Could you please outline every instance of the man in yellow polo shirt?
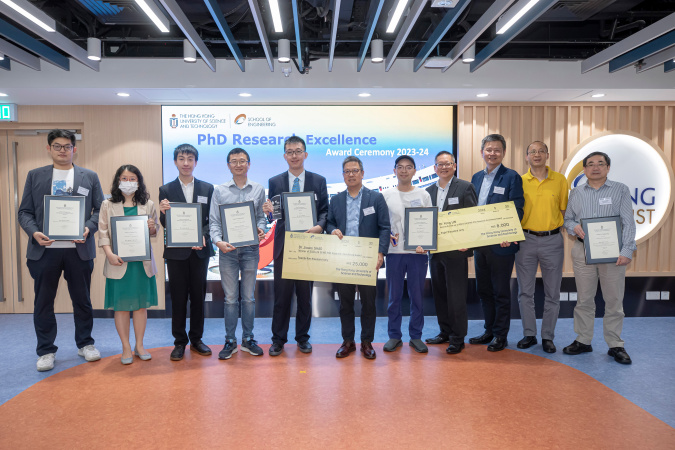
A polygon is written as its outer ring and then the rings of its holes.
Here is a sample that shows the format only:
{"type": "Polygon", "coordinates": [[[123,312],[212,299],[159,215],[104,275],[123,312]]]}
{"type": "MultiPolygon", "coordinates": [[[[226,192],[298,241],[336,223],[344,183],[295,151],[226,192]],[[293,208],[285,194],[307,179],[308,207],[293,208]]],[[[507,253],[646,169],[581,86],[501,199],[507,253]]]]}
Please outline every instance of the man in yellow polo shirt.
{"type": "Polygon", "coordinates": [[[524,333],[524,338],[518,342],[517,347],[523,349],[537,344],[537,330],[534,299],[537,266],[541,267],[545,298],[541,333],[543,350],[548,353],[555,353],[554,333],[559,311],[560,293],[564,256],[564,245],[563,236],[560,232],[568,199],[568,184],[563,175],[550,169],[546,164],[549,157],[548,148],[542,141],[534,141],[526,149],[526,159],[530,167],[527,173],[522,176],[525,201],[523,218],[521,222],[526,240],[520,243],[520,250],[516,255],[515,263],[519,290],[518,297],[524,333]]]}

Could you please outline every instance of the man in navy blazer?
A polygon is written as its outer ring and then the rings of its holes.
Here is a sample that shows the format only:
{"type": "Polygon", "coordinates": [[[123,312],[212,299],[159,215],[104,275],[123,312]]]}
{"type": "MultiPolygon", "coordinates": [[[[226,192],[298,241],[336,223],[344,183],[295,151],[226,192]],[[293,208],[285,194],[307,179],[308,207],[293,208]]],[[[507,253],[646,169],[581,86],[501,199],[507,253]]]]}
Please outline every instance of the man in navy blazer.
{"type": "MultiPolygon", "coordinates": [[[[364,187],[362,183],[364,176],[362,161],[354,156],[348,156],[343,162],[343,176],[347,189],[332,198],[329,207],[327,232],[341,239],[345,236],[379,238],[377,272],[382,265],[389,246],[390,226],[388,207],[382,194],[364,187]]],[[[336,354],[336,358],[343,358],[356,350],[355,341],[355,319],[354,304],[357,285],[337,283],[336,287],[340,301],[340,314],[343,342],[336,354]]],[[[361,302],[361,351],[366,359],[375,359],[376,354],[372,346],[374,337],[376,318],[376,286],[358,285],[361,302]]]]}
{"type": "MultiPolygon", "coordinates": [[[[311,322],[311,300],[312,282],[303,280],[282,279],[283,261],[283,251],[285,239],[285,221],[283,217],[276,222],[273,253],[274,263],[274,304],[272,326],[272,344],[269,350],[271,356],[280,355],[286,342],[291,313],[292,296],[294,289],[297,299],[296,328],[295,338],[302,353],[310,353],[312,349],[308,334],[311,322]]],[[[304,162],[308,155],[304,140],[297,136],[291,136],[284,142],[284,157],[290,169],[269,179],[268,198],[279,196],[284,192],[313,192],[317,215],[317,223],[306,232],[321,234],[326,227],[326,220],[328,209],[328,197],[325,177],[304,170],[304,162]]],[[[263,211],[268,214],[274,210],[269,199],[263,206],[263,211]]]]}
{"type": "Polygon", "coordinates": [[[191,350],[205,357],[213,353],[202,341],[204,326],[204,303],[206,294],[208,265],[210,257],[215,255],[211,242],[209,230],[209,221],[210,205],[214,189],[213,185],[195,178],[193,173],[198,161],[198,150],[190,144],[180,144],[174,151],[174,162],[179,172],[179,177],[159,189],[160,222],[166,231],[166,211],[171,208],[170,202],[201,203],[201,222],[203,237],[203,246],[188,248],[165,248],[163,256],[167,264],[172,310],[172,334],[174,338],[174,348],[170,355],[171,360],[178,361],[183,359],[185,348],[189,341],[191,350]],[[190,329],[189,334],[185,331],[188,297],[190,301],[190,329]]]}
{"type": "MultiPolygon", "coordinates": [[[[480,298],[485,320],[485,331],[482,335],[469,339],[470,344],[488,344],[487,351],[501,351],[508,345],[507,338],[510,325],[511,292],[510,282],[515,260],[515,253],[519,250],[518,243],[503,242],[502,244],[477,248],[474,253],[477,292],[480,298]]],[[[478,206],[513,201],[518,213],[519,219],[523,218],[524,197],[521,177],[517,172],[502,165],[506,149],[506,142],[503,136],[496,134],[490,134],[483,139],[481,145],[481,154],[487,167],[473,175],[472,182],[478,194],[478,206]]]]}
{"type": "MultiPolygon", "coordinates": [[[[436,344],[449,343],[445,353],[452,354],[460,353],[465,346],[464,340],[467,333],[468,324],[467,301],[468,279],[468,265],[467,258],[474,254],[467,249],[436,253],[430,255],[430,270],[433,294],[440,331],[438,335],[432,338],[426,339],[426,344],[436,344]]],[[[432,204],[442,211],[453,210],[476,206],[477,202],[476,192],[472,184],[455,176],[456,163],[453,155],[446,151],[440,151],[435,158],[435,172],[438,176],[438,181],[426,189],[431,198],[432,204]]]]}
{"type": "Polygon", "coordinates": [[[57,333],[57,324],[54,312],[54,302],[61,274],[65,276],[73,305],[75,328],[75,339],[78,349],[78,354],[88,361],[100,360],[101,354],[94,346],[94,340],[91,335],[93,324],[93,313],[90,296],[90,285],[96,251],[94,235],[98,229],[98,218],[103,195],[98,177],[95,172],[76,166],[72,162],[76,147],[75,135],[70,131],[57,129],[49,132],[47,151],[54,164],[32,170],[28,173],[18,214],[19,224],[28,235],[27,266],[34,281],[35,296],[34,309],[34,326],[37,337],[38,371],[53,370],[55,355],[58,348],[54,343],[57,333]],[[43,233],[44,211],[44,199],[46,195],[84,196],[85,200],[84,223],[84,240],[68,241],[54,241],[43,233]]]}

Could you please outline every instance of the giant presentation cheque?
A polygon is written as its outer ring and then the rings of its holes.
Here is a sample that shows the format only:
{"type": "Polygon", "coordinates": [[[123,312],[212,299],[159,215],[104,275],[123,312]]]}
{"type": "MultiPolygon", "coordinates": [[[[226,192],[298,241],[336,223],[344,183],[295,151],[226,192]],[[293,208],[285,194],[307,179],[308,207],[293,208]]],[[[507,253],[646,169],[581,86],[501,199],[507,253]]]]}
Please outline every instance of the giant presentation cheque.
{"type": "Polygon", "coordinates": [[[438,215],[438,241],[437,250],[433,253],[498,244],[505,241],[512,242],[525,240],[518,214],[513,201],[441,212],[438,215]]]}
{"type": "Polygon", "coordinates": [[[294,232],[286,232],[285,237],[282,278],[315,281],[375,286],[377,281],[378,239],[346,236],[341,240],[335,235],[318,234],[294,232]]]}

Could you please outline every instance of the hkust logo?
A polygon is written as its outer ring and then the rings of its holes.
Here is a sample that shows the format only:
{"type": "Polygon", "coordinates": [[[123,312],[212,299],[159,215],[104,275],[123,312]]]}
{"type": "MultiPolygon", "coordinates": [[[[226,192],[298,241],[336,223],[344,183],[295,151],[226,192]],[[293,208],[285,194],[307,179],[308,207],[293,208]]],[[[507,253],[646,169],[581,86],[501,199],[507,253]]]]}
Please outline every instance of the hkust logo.
{"type": "Polygon", "coordinates": [[[235,118],[234,122],[235,124],[240,125],[244,124],[247,118],[245,114],[240,114],[235,118]]]}
{"type": "Polygon", "coordinates": [[[173,127],[174,129],[178,127],[178,119],[175,114],[172,114],[171,118],[169,119],[169,123],[172,129],[173,127]]]}

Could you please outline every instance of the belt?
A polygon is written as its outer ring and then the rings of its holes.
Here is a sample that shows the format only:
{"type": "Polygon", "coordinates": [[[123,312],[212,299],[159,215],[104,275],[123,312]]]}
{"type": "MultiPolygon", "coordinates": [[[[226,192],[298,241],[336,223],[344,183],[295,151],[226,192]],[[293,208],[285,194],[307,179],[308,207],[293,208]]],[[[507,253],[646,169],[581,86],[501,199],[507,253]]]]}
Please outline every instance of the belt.
{"type": "Polygon", "coordinates": [[[523,229],[523,232],[534,235],[540,237],[553,235],[561,233],[560,232],[560,228],[556,228],[556,229],[548,231],[534,231],[526,229],[523,229]]]}

